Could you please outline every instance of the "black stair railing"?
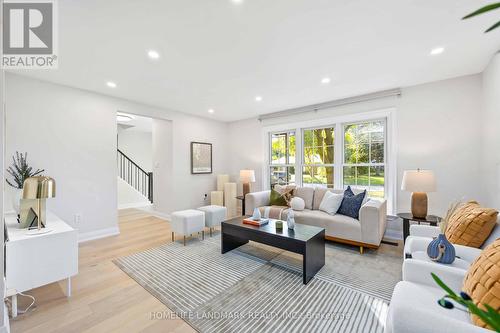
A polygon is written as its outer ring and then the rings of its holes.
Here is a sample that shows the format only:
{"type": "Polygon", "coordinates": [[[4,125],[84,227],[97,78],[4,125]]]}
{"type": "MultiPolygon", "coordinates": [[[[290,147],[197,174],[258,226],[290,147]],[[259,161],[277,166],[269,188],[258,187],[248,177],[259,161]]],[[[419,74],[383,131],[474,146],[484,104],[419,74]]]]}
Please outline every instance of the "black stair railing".
{"type": "Polygon", "coordinates": [[[118,175],[126,182],[131,186],[138,191],[147,198],[152,204],[153,200],[153,172],[147,172],[144,170],[125,154],[117,148],[118,175]]]}

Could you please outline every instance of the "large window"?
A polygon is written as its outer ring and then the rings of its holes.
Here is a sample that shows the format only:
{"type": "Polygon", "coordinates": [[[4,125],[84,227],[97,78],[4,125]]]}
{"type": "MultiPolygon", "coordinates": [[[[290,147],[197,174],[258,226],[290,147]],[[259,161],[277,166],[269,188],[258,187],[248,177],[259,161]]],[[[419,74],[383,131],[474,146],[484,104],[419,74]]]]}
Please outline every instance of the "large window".
{"type": "Polygon", "coordinates": [[[296,143],[295,131],[286,132],[276,133],[271,134],[271,140],[270,173],[270,178],[271,188],[278,184],[282,185],[295,183],[296,143]]]}
{"type": "Polygon", "coordinates": [[[343,163],[343,187],[351,186],[360,189],[366,189],[371,197],[384,197],[385,193],[385,124],[382,120],[381,121],[367,122],[351,124],[344,124],[343,163]]]}
{"type": "Polygon", "coordinates": [[[334,186],[334,162],[335,158],[334,154],[335,150],[334,146],[335,144],[334,127],[325,128],[307,129],[303,131],[303,155],[302,178],[302,182],[304,186],[319,186],[333,188],[334,186]]]}
{"type": "Polygon", "coordinates": [[[296,184],[304,186],[344,189],[348,186],[359,189],[366,189],[371,197],[386,197],[386,120],[382,119],[351,123],[336,123],[316,128],[298,128],[294,130],[274,133],[270,134],[270,183],[272,188],[275,184],[296,184]],[[296,140],[296,133],[301,133],[300,140],[296,140]]]}

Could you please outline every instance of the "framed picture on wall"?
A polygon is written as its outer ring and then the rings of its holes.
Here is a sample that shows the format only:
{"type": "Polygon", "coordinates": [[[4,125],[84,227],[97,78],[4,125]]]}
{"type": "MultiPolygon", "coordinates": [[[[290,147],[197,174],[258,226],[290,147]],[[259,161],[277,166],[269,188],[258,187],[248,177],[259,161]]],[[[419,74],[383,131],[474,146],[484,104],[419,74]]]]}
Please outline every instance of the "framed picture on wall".
{"type": "Polygon", "coordinates": [[[191,142],[191,174],[212,174],[212,144],[210,143],[195,142],[191,142]]]}

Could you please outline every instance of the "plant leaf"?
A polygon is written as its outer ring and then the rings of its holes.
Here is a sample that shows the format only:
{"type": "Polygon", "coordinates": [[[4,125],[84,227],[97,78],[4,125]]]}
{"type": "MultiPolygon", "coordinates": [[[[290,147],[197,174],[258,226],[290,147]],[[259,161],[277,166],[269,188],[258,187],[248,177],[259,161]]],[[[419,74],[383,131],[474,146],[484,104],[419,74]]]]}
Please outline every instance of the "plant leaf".
{"type": "Polygon", "coordinates": [[[453,297],[457,297],[456,293],[452,290],[438,277],[433,273],[431,273],[432,278],[434,279],[436,283],[450,295],[453,297]]]}
{"type": "Polygon", "coordinates": [[[462,19],[466,19],[482,14],[495,9],[500,8],[500,3],[496,3],[488,5],[487,5],[469,14],[462,18],[462,19]]]}
{"type": "Polygon", "coordinates": [[[500,26],[500,21],[498,22],[486,30],[485,33],[489,32],[500,26]]]}

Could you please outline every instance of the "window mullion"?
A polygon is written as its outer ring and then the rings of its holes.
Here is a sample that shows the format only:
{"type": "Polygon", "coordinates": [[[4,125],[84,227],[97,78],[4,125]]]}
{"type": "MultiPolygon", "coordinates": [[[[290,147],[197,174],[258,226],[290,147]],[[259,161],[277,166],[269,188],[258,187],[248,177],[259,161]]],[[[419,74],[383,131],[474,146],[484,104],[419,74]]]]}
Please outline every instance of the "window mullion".
{"type": "Polygon", "coordinates": [[[334,150],[335,148],[334,159],[334,177],[335,181],[334,188],[337,189],[343,189],[343,145],[344,135],[342,125],[337,122],[334,126],[335,135],[334,150]]]}

